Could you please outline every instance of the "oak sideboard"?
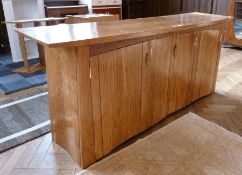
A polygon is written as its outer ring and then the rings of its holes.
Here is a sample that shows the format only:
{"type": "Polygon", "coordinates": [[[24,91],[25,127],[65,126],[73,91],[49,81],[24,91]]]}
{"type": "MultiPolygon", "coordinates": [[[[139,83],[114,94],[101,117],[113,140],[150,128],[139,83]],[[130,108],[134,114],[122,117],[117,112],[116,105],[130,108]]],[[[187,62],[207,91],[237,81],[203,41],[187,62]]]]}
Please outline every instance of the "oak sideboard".
{"type": "Polygon", "coordinates": [[[229,17],[199,13],[190,13],[177,15],[118,21],[110,21],[94,23],[70,24],[62,24],[54,26],[47,26],[32,28],[16,29],[26,37],[34,40],[45,46],[47,72],[48,76],[48,86],[52,133],[54,141],[61,146],[84,168],[94,163],[109,153],[115,148],[122,143],[160,121],[168,115],[188,105],[198,99],[214,92],[222,41],[225,27],[229,17]]]}

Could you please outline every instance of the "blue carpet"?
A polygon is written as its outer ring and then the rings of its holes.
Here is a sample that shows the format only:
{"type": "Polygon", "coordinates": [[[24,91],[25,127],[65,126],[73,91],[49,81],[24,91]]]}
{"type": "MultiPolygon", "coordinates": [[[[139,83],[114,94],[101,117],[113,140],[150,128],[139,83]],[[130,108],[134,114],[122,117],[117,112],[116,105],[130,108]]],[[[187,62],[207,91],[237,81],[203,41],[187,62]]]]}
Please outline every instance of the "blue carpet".
{"type": "Polygon", "coordinates": [[[241,30],[242,28],[242,24],[240,23],[235,23],[234,28],[235,32],[237,30],[241,30]]]}
{"type": "MultiPolygon", "coordinates": [[[[29,74],[22,74],[14,73],[13,70],[17,69],[23,66],[23,62],[21,62],[13,63],[12,60],[11,56],[1,56],[0,59],[0,92],[7,94],[13,93],[19,91],[47,83],[47,79],[46,76],[45,71],[39,71],[35,73],[29,74]]],[[[39,62],[38,58],[34,59],[32,59],[29,61],[31,65],[33,65],[39,62]]]]}
{"type": "Polygon", "coordinates": [[[234,28],[234,30],[236,38],[237,38],[241,39],[242,37],[242,24],[240,23],[235,23],[234,28]]]}

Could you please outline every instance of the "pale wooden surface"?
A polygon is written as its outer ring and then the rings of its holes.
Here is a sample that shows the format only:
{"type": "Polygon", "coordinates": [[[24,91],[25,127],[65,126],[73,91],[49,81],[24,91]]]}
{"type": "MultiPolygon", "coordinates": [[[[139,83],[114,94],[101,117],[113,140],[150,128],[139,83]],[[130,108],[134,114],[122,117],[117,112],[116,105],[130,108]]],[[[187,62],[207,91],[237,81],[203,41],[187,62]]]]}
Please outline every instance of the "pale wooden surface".
{"type": "Polygon", "coordinates": [[[168,92],[169,99],[168,104],[169,102],[168,109],[168,113],[170,113],[174,112],[178,109],[180,109],[188,104],[191,100],[187,99],[189,98],[190,90],[192,82],[191,80],[192,74],[192,69],[196,69],[197,65],[192,63],[194,59],[195,61],[194,53],[198,47],[194,43],[196,42],[197,34],[198,33],[192,32],[191,33],[187,33],[175,36],[174,39],[175,44],[176,42],[176,48],[173,53],[171,61],[171,66],[172,66],[170,74],[170,79],[173,81],[169,81],[170,85],[169,86],[170,88],[168,92]]]}
{"type": "MultiPolygon", "coordinates": [[[[40,63],[33,66],[30,66],[27,53],[25,39],[24,35],[18,33],[19,40],[19,44],[21,53],[24,63],[24,67],[17,69],[14,72],[18,73],[27,74],[33,73],[41,70],[45,69],[45,58],[43,46],[42,46],[38,44],[38,48],[40,63]]],[[[25,23],[33,23],[35,27],[40,26],[41,26],[45,23],[43,22],[51,22],[55,24],[57,24],[61,21],[64,21],[65,18],[58,18],[50,17],[52,18],[33,19],[27,19],[10,21],[6,21],[3,23],[10,24],[15,24],[16,28],[23,28],[25,23]]]]}
{"type": "Polygon", "coordinates": [[[209,57],[214,58],[219,58],[220,54],[221,46],[220,40],[222,39],[221,36],[221,31],[220,31],[211,30],[203,32],[199,32],[200,43],[198,43],[198,44],[200,48],[198,52],[197,67],[196,78],[194,83],[194,87],[193,100],[197,99],[201,97],[205,94],[209,95],[214,89],[216,77],[217,75],[217,68],[219,63],[219,59],[204,59],[209,57]]]}
{"type": "MultiPolygon", "coordinates": [[[[190,111],[191,111],[207,119],[224,127],[229,130],[242,136],[242,69],[241,71],[242,63],[242,53],[240,50],[226,49],[222,49],[221,59],[220,63],[217,84],[215,94],[204,98],[197,101],[191,105],[181,110],[174,114],[169,115],[167,118],[160,122],[155,126],[127,142],[114,151],[114,152],[131,144],[137,140],[159,129],[190,111]]],[[[67,153],[57,145],[52,143],[50,134],[39,138],[0,154],[0,175],[74,175],[81,170],[81,169],[67,153]]],[[[33,88],[26,91],[21,92],[21,95],[35,89],[33,88]]],[[[0,95],[0,99],[7,98],[9,97],[0,95]]],[[[20,95],[15,93],[14,96],[20,95]]]]}
{"type": "Polygon", "coordinates": [[[53,65],[56,67],[52,69],[49,74],[51,67],[47,67],[48,87],[49,99],[55,98],[56,101],[50,100],[49,103],[50,116],[56,116],[51,118],[52,120],[51,124],[52,128],[53,137],[58,144],[62,145],[65,149],[69,150],[71,155],[74,155],[75,160],[80,164],[80,144],[79,140],[80,140],[78,128],[79,128],[78,115],[79,111],[78,110],[77,86],[77,81],[76,83],[77,75],[75,74],[77,61],[76,62],[75,56],[74,49],[58,49],[58,52],[50,52],[51,50],[45,48],[46,56],[48,57],[52,57],[53,59],[46,59],[47,65],[53,65]],[[72,143],[64,141],[69,139],[67,138],[72,138],[72,143]],[[69,74],[69,79],[65,78],[65,74],[69,74]],[[67,55],[71,56],[72,60],[68,59],[67,55]],[[58,60],[53,58],[56,57],[61,58],[58,60]],[[56,135],[55,133],[61,133],[60,135],[56,135]],[[59,127],[55,127],[57,124],[59,127]],[[56,86],[58,86],[58,91],[56,86]]]}
{"type": "Polygon", "coordinates": [[[8,23],[11,24],[20,24],[29,23],[33,23],[37,22],[39,23],[44,22],[57,21],[61,21],[66,19],[66,17],[61,18],[53,17],[48,17],[48,18],[32,19],[26,19],[18,20],[8,21],[2,22],[8,24],[8,23]]]}
{"type": "Polygon", "coordinates": [[[172,43],[172,36],[168,36],[163,38],[157,39],[150,42],[145,42],[143,45],[142,74],[141,73],[142,78],[141,100],[141,117],[138,131],[143,131],[144,129],[149,127],[156,123],[165,117],[167,113],[166,109],[167,105],[168,96],[167,94],[168,90],[170,67],[171,59],[168,59],[171,57],[172,43]]]}
{"type": "Polygon", "coordinates": [[[227,19],[229,19],[229,17],[199,13],[191,13],[187,14],[184,14],[168,16],[156,17],[139,19],[131,20],[109,21],[97,23],[70,24],[63,24],[55,26],[32,28],[17,29],[17,32],[21,33],[26,37],[34,40],[45,45],[52,46],[66,46],[70,47],[75,45],[91,45],[110,42],[120,41],[126,39],[131,39],[139,37],[143,37],[181,31],[194,29],[198,27],[204,27],[222,22],[227,19]]]}
{"type": "Polygon", "coordinates": [[[141,77],[142,47],[142,43],[133,45],[99,55],[99,66],[100,88],[101,104],[100,106],[102,119],[101,123],[102,127],[103,147],[103,155],[107,154],[112,148],[117,146],[124,140],[130,139],[131,133],[137,133],[139,126],[139,121],[135,116],[140,116],[140,98],[141,86],[140,88],[141,77]]]}
{"type": "Polygon", "coordinates": [[[102,14],[87,14],[85,15],[77,15],[69,16],[65,19],[65,23],[68,24],[82,23],[89,22],[95,22],[108,21],[112,21],[119,20],[119,16],[118,15],[102,14]]]}
{"type": "Polygon", "coordinates": [[[82,48],[45,48],[46,55],[48,82],[49,102],[51,119],[52,121],[52,131],[54,139],[57,143],[63,146],[72,155],[79,164],[86,165],[96,160],[95,156],[93,127],[92,115],[91,88],[89,57],[89,50],[86,46],[82,48]]]}

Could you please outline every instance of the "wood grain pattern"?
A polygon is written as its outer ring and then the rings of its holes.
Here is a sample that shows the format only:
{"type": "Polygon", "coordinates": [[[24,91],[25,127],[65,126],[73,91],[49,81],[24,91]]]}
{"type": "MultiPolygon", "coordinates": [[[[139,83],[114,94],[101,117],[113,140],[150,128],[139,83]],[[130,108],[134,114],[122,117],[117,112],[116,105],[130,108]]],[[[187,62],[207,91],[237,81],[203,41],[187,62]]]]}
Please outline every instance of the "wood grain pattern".
{"type": "MultiPolygon", "coordinates": [[[[91,87],[90,70],[89,49],[88,47],[78,47],[77,49],[76,47],[77,60],[77,64],[75,65],[77,70],[77,79],[78,85],[77,94],[73,94],[78,96],[78,105],[79,119],[80,127],[78,128],[80,133],[81,133],[80,141],[81,157],[81,165],[82,167],[86,167],[95,162],[96,161],[95,150],[94,124],[92,110],[92,100],[91,87]]],[[[73,57],[68,57],[71,58],[73,57]]]]}
{"type": "Polygon", "coordinates": [[[195,100],[203,96],[208,95],[213,92],[214,86],[215,77],[217,73],[217,67],[219,56],[220,48],[221,31],[219,30],[209,30],[205,31],[202,31],[198,33],[199,37],[199,41],[198,46],[199,44],[199,49],[197,59],[198,59],[197,64],[196,77],[194,89],[193,100],[195,100]]]}
{"type": "Polygon", "coordinates": [[[88,14],[86,15],[79,15],[69,16],[65,19],[65,23],[68,24],[82,23],[89,22],[93,22],[110,21],[114,21],[119,20],[119,16],[118,15],[102,14],[88,14]]]}
{"type": "Polygon", "coordinates": [[[89,57],[89,48],[62,48],[54,49],[46,48],[47,67],[48,77],[48,86],[50,106],[50,112],[52,124],[52,130],[54,141],[63,147],[70,152],[70,153],[78,163],[84,167],[91,164],[96,160],[94,146],[93,120],[92,115],[91,88],[89,62],[88,55],[89,57]]]}
{"type": "Polygon", "coordinates": [[[174,39],[173,50],[173,54],[171,66],[171,70],[169,80],[169,98],[168,103],[169,101],[168,112],[169,114],[176,111],[178,109],[180,109],[187,105],[191,102],[188,98],[191,90],[190,88],[191,86],[192,68],[197,65],[193,65],[194,52],[195,50],[196,32],[189,32],[191,33],[180,34],[176,35],[174,39]]]}
{"type": "Polygon", "coordinates": [[[170,71],[171,65],[170,67],[171,60],[172,40],[172,36],[169,36],[161,39],[153,40],[151,43],[151,53],[155,60],[155,79],[154,83],[152,88],[153,88],[154,92],[153,103],[153,116],[149,123],[151,127],[153,125],[165,117],[167,114],[166,107],[167,109],[168,93],[169,89],[168,85],[170,76],[170,71]]]}
{"type": "Polygon", "coordinates": [[[142,51],[142,44],[137,44],[120,49],[110,52],[99,55],[99,66],[100,82],[101,104],[102,118],[103,140],[103,144],[104,154],[106,154],[121,143],[126,140],[133,136],[134,134],[138,133],[138,129],[140,121],[139,117],[140,115],[140,91],[141,73],[142,51]]]}
{"type": "Polygon", "coordinates": [[[201,13],[190,13],[184,14],[157,17],[138,19],[128,20],[112,21],[108,21],[95,23],[67,24],[43,27],[31,28],[17,29],[17,32],[22,33],[26,37],[34,40],[42,44],[47,45],[50,47],[65,46],[70,47],[84,45],[82,46],[100,44],[121,41],[127,39],[133,39],[141,37],[153,36],[157,35],[166,34],[172,32],[179,32],[187,30],[194,30],[199,27],[205,27],[217,24],[222,23],[226,20],[230,19],[230,17],[223,16],[217,15],[212,15],[201,13]],[[61,35],[64,33],[66,35],[61,35]]]}
{"type": "Polygon", "coordinates": [[[141,99],[141,131],[151,126],[159,121],[166,116],[167,98],[168,87],[168,83],[170,68],[171,55],[172,43],[172,36],[168,36],[160,39],[153,40],[149,42],[145,42],[143,45],[143,52],[142,75],[142,83],[141,88],[142,86],[141,99]]]}
{"type": "Polygon", "coordinates": [[[59,17],[61,18],[54,17],[50,17],[48,18],[32,19],[22,19],[20,20],[6,21],[2,23],[11,24],[21,24],[21,25],[25,23],[38,23],[40,24],[44,22],[49,22],[58,21],[56,22],[61,21],[63,21],[67,18],[65,17],[59,17]]]}
{"type": "Polygon", "coordinates": [[[102,157],[104,155],[103,150],[103,135],[102,122],[101,103],[100,85],[99,70],[99,57],[97,56],[95,56],[90,58],[91,75],[91,82],[92,100],[93,118],[94,122],[94,126],[95,144],[95,148],[96,158],[98,159],[102,157]]]}
{"type": "Polygon", "coordinates": [[[70,153],[78,163],[81,163],[80,151],[79,122],[78,100],[77,91],[77,66],[77,60],[74,48],[64,48],[52,49],[46,48],[46,56],[48,80],[49,101],[51,120],[53,137],[56,143],[60,145],[70,152],[70,153]],[[72,56],[72,59],[67,59],[72,56]]]}

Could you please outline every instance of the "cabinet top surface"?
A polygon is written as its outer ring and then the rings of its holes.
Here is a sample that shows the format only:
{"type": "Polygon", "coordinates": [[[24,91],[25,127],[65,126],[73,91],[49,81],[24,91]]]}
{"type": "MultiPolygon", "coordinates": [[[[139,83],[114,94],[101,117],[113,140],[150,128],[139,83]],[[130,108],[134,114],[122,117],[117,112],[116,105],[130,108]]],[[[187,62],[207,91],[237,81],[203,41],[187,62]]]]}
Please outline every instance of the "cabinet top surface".
{"type": "Polygon", "coordinates": [[[227,16],[214,15],[199,13],[191,13],[175,15],[167,16],[156,17],[135,19],[116,21],[97,22],[90,23],[68,24],[63,24],[52,26],[47,26],[24,28],[15,30],[19,33],[22,34],[26,37],[34,40],[41,44],[46,45],[50,47],[63,46],[67,47],[81,45],[91,45],[124,40],[150,36],[159,35],[172,32],[176,32],[193,29],[200,27],[204,27],[216,24],[220,22],[224,22],[231,18],[227,16]]]}

